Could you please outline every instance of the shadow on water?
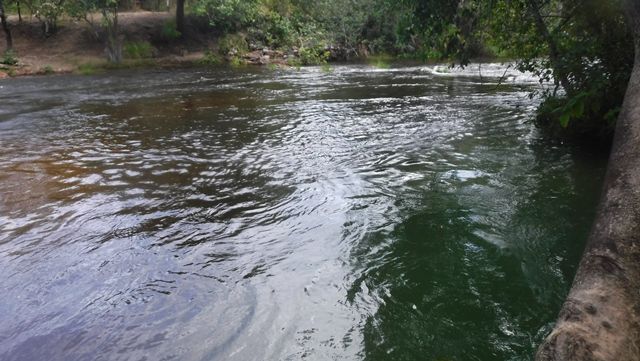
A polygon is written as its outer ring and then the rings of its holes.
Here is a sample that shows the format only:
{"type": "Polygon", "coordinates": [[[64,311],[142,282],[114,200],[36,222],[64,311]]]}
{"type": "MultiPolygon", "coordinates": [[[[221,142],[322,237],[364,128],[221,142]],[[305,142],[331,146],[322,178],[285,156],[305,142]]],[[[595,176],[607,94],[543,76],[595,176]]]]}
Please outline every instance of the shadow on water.
{"type": "MultiPolygon", "coordinates": [[[[485,179],[456,177],[428,188],[392,231],[369,234],[353,255],[362,274],[349,294],[352,302],[364,288],[380,300],[379,309],[366,320],[364,328],[364,352],[366,360],[529,360],[554,320],[573,278],[593,217],[606,160],[596,154],[591,158],[572,157],[565,151],[536,140],[526,147],[532,151],[532,164],[513,164],[485,179]]],[[[485,143],[484,152],[491,154],[502,147],[485,143]]],[[[479,165],[475,171],[492,172],[485,167],[479,165]]]]}

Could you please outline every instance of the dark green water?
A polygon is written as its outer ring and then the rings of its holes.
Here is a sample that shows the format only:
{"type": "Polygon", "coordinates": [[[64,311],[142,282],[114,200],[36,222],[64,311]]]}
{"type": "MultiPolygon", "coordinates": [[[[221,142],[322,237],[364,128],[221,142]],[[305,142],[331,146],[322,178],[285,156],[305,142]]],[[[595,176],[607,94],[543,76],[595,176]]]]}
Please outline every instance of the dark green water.
{"type": "Polygon", "coordinates": [[[127,72],[91,77],[68,76],[14,79],[0,83],[0,360],[528,360],[551,326],[574,274],[592,218],[605,166],[603,158],[545,142],[529,122],[537,102],[527,97],[537,80],[515,74],[503,85],[495,84],[503,68],[485,64],[481,78],[475,66],[466,71],[436,72],[427,67],[380,70],[362,66],[335,67],[331,73],[315,68],[277,72],[257,69],[127,72]]]}

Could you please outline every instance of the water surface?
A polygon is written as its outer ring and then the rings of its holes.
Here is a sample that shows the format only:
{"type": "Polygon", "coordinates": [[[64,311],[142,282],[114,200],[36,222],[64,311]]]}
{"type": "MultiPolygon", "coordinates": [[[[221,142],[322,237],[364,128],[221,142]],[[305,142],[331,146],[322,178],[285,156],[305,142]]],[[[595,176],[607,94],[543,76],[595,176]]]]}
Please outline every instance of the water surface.
{"type": "Polygon", "coordinates": [[[479,75],[475,65],[463,71],[426,67],[379,69],[363,66],[339,66],[328,72],[313,67],[298,70],[232,69],[119,72],[96,76],[61,76],[0,81],[0,360],[529,360],[554,319],[571,282],[592,219],[605,164],[603,159],[544,141],[530,122],[538,101],[527,96],[539,86],[534,78],[513,74],[499,85],[504,68],[486,64],[479,75]]]}

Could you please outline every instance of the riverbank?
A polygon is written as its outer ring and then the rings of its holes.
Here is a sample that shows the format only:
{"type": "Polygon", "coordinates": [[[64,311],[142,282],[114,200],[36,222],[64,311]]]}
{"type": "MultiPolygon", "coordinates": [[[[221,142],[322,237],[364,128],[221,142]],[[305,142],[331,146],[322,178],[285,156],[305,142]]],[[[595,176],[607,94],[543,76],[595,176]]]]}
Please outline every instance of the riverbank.
{"type": "MultiPolygon", "coordinates": [[[[63,19],[56,33],[46,39],[42,34],[40,23],[34,18],[24,18],[20,23],[17,16],[11,16],[9,20],[14,40],[14,52],[15,64],[0,64],[0,79],[12,76],[63,73],[89,73],[116,68],[145,67],[173,67],[224,63],[227,59],[219,54],[218,43],[219,35],[204,22],[197,19],[187,19],[188,27],[182,39],[173,39],[166,35],[167,24],[171,24],[174,15],[167,12],[154,12],[138,11],[119,14],[119,23],[123,40],[125,58],[121,64],[110,64],[104,54],[104,45],[86,22],[70,19],[63,19]]],[[[269,49],[253,49],[238,56],[242,63],[263,65],[270,64],[286,65],[287,54],[269,49]]],[[[6,48],[3,37],[0,41],[0,49],[6,48]]]]}
{"type": "MultiPolygon", "coordinates": [[[[310,51],[306,49],[272,49],[254,43],[241,34],[223,34],[210,27],[206,19],[187,16],[185,32],[181,38],[172,37],[171,30],[175,15],[169,12],[136,11],[119,13],[119,24],[123,45],[124,58],[121,64],[109,63],[105,55],[105,45],[89,24],[83,21],[66,18],[60,21],[58,31],[48,37],[43,36],[41,24],[36,18],[23,17],[21,22],[17,16],[10,16],[9,21],[14,41],[12,59],[5,63],[0,56],[0,79],[14,76],[60,74],[68,73],[91,74],[113,69],[132,68],[160,68],[217,65],[229,64],[233,66],[247,65],[285,67],[340,62],[347,60],[347,50],[336,47],[310,51]]],[[[377,67],[388,67],[391,62],[414,63],[406,59],[401,60],[388,55],[371,55],[365,49],[355,55],[351,54],[350,61],[357,60],[370,63],[377,67]]],[[[0,53],[6,48],[4,37],[0,37],[0,53]]]]}

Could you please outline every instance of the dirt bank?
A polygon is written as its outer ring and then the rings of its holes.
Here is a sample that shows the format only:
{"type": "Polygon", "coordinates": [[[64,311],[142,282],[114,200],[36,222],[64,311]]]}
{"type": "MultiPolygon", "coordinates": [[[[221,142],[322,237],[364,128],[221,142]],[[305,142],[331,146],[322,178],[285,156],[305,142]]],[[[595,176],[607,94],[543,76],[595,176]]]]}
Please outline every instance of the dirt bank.
{"type": "MultiPolygon", "coordinates": [[[[34,18],[25,17],[21,23],[16,16],[11,16],[9,20],[14,40],[14,50],[19,62],[14,66],[5,66],[0,64],[0,78],[10,75],[19,75],[75,72],[84,69],[108,66],[104,53],[104,45],[86,22],[69,19],[62,19],[58,31],[47,39],[43,36],[40,23],[34,18]]],[[[182,40],[170,40],[163,36],[163,27],[173,18],[172,14],[165,12],[152,12],[140,11],[118,14],[122,36],[125,42],[146,42],[152,45],[153,49],[151,56],[144,59],[126,59],[123,66],[134,66],[138,64],[166,66],[196,63],[202,59],[207,51],[215,48],[217,36],[203,20],[187,19],[187,30],[182,40]]],[[[0,54],[6,47],[4,36],[0,36],[0,54]]]]}

